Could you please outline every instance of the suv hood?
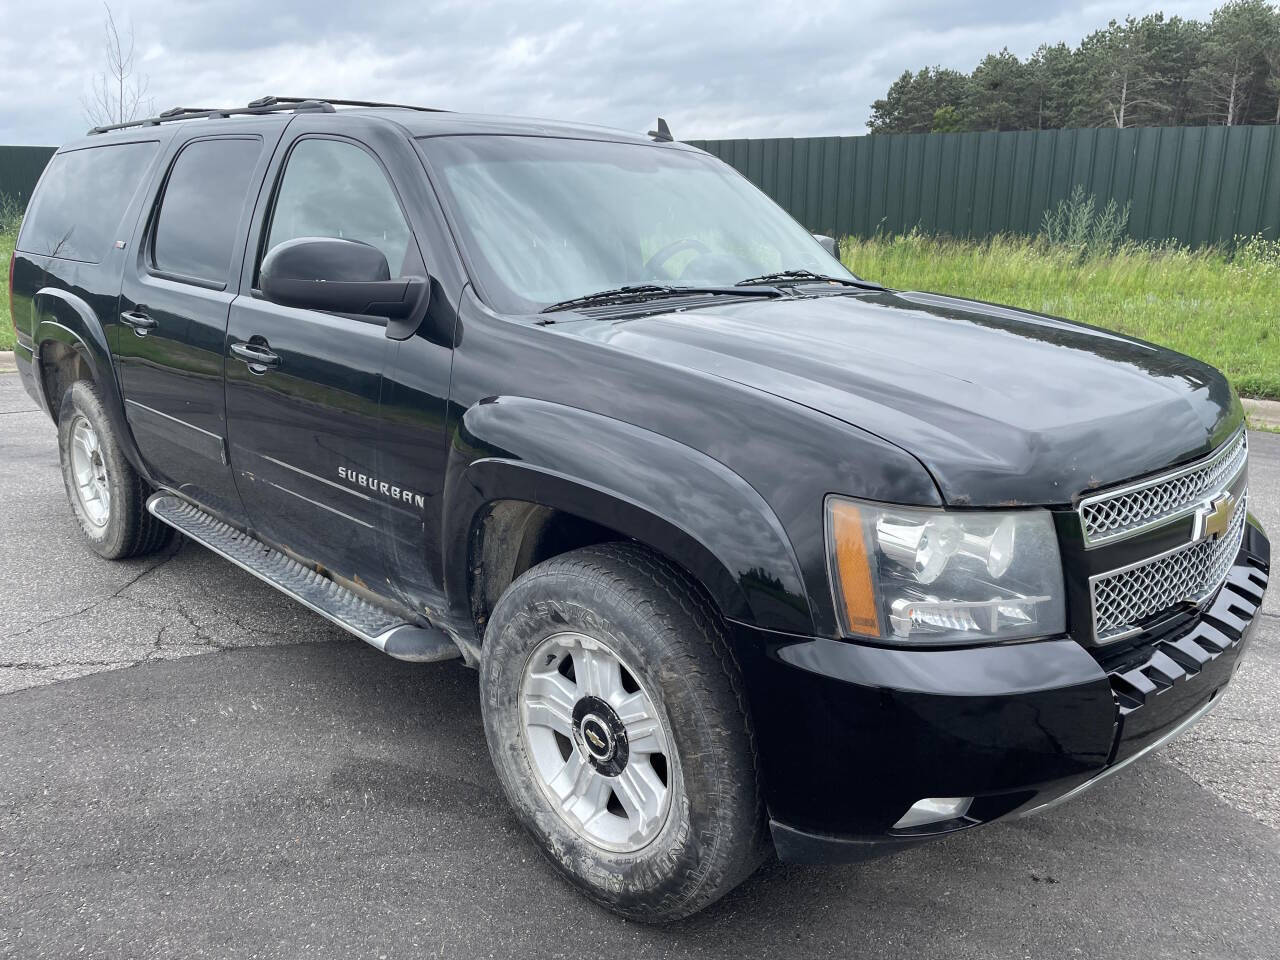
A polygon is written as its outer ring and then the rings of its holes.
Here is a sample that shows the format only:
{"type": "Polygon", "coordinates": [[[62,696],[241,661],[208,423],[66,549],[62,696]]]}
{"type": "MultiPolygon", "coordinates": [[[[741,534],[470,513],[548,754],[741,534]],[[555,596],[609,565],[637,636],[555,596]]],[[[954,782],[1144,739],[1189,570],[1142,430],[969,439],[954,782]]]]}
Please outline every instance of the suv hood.
{"type": "Polygon", "coordinates": [[[1241,406],[1222,375],[1204,363],[1144,342],[1046,316],[931,293],[880,293],[740,301],[686,311],[558,325],[556,330],[607,343],[615,348],[745,385],[830,415],[904,448],[928,468],[947,503],[958,505],[1064,504],[1088,490],[1146,474],[1209,452],[1243,421],[1241,406]]]}

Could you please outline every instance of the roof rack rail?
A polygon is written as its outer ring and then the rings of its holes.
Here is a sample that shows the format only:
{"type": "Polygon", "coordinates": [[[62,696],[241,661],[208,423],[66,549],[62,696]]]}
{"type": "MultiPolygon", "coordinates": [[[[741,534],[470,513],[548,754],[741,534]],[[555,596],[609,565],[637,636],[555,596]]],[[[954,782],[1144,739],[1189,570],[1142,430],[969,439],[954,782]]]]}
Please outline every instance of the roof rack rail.
{"type": "Polygon", "coordinates": [[[387,102],[324,98],[305,98],[270,96],[266,96],[253,101],[249,105],[250,107],[279,106],[285,106],[313,101],[330,104],[336,106],[367,107],[379,107],[405,109],[426,112],[450,112],[442,108],[387,102]]]}
{"type": "Polygon", "coordinates": [[[281,97],[267,96],[252,101],[245,107],[224,108],[190,107],[172,107],[155,116],[120,123],[96,126],[87,131],[87,136],[135,127],[156,126],[166,122],[194,119],[212,119],[251,115],[261,115],[289,111],[334,113],[336,106],[377,107],[392,107],[422,111],[447,112],[436,108],[376,102],[333,99],[281,97]]]}

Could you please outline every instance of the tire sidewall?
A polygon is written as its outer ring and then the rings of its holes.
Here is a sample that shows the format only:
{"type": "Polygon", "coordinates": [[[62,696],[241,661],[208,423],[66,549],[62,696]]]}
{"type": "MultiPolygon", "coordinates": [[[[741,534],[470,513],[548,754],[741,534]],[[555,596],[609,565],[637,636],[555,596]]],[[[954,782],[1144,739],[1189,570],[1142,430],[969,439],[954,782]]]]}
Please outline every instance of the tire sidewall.
{"type": "Polygon", "coordinates": [[[731,816],[721,784],[735,782],[723,752],[708,734],[711,719],[701,714],[697,692],[653,621],[609,586],[561,571],[534,569],[514,584],[495,609],[487,629],[481,668],[482,707],[490,750],[503,787],[523,825],[537,837],[552,863],[591,896],[616,911],[646,919],[664,914],[682,915],[684,905],[696,899],[702,882],[718,883],[714,866],[725,859],[715,846],[732,841],[720,827],[731,816]],[[535,649],[547,638],[565,632],[579,632],[607,644],[637,677],[664,720],[675,749],[669,763],[670,808],[661,832],[642,849],[632,852],[610,852],[580,837],[553,808],[540,787],[523,730],[519,698],[524,669],[535,649]]]}
{"type": "Polygon", "coordinates": [[[65,393],[59,410],[58,429],[60,467],[68,500],[73,514],[94,551],[106,557],[119,556],[129,533],[126,516],[131,496],[132,467],[125,458],[96,390],[87,380],[75,381],[65,393]],[[106,472],[111,502],[106,524],[100,527],[94,524],[85,514],[78,495],[70,455],[71,431],[77,416],[83,416],[96,433],[106,472]]]}

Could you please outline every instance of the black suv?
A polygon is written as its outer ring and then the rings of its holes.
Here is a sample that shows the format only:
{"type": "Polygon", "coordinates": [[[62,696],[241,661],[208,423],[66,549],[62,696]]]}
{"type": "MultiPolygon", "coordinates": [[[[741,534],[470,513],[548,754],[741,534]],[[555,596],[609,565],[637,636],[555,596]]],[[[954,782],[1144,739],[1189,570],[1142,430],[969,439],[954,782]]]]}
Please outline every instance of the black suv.
{"type": "Polygon", "coordinates": [[[1247,643],[1268,578],[1270,545],[1247,511],[1247,441],[1239,399],[1213,368],[1146,343],[1051,317],[864,282],[738,173],[659,130],[647,138],[586,126],[334,101],[268,98],[241,109],[173,112],[119,129],[100,129],[56,153],[36,190],[11,266],[18,367],[28,390],[57,423],[66,492],[90,545],[107,559],[140,555],[181,531],[395,658],[476,665],[491,757],[514,809],[556,868],[595,899],[628,916],[660,921],[693,913],[729,890],[773,851],[785,861],[853,860],[1047,806],[1088,787],[1184,729],[1219,701],[1247,643]]]}

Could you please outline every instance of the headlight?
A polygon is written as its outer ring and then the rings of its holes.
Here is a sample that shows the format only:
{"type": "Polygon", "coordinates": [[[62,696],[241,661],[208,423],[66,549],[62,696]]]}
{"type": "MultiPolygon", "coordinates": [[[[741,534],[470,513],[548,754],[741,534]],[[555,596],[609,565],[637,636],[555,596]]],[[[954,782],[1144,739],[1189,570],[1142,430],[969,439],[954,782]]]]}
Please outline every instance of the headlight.
{"type": "Polygon", "coordinates": [[[1064,583],[1056,535],[1049,511],[1041,509],[1000,512],[958,512],[867,503],[831,496],[826,503],[828,554],[837,609],[846,633],[893,642],[916,644],[948,644],[1016,640],[1065,632],[1064,583]]]}

